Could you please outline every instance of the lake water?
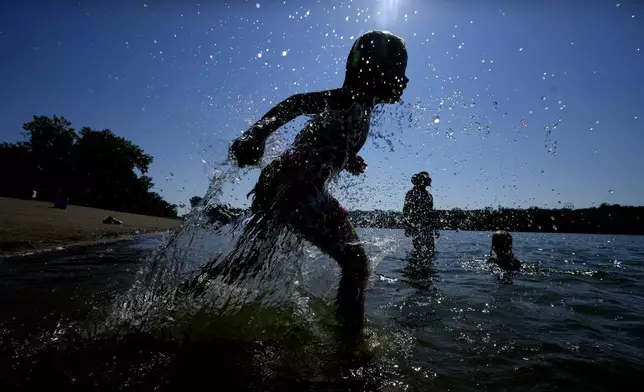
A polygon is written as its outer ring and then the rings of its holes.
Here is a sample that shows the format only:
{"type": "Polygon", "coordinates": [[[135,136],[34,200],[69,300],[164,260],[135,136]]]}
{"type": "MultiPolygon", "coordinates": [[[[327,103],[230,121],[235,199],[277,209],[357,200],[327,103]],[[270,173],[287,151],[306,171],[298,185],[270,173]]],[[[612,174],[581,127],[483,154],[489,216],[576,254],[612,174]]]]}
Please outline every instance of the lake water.
{"type": "MultiPolygon", "coordinates": [[[[292,278],[294,290],[280,304],[247,306],[225,316],[202,311],[194,315],[166,317],[166,324],[191,326],[164,329],[144,328],[121,330],[109,325],[110,316],[126,305],[122,297],[138,279],[137,273],[166,236],[158,235],[88,249],[0,260],[0,380],[3,390],[63,387],[69,390],[173,390],[197,387],[218,390],[400,390],[417,391],[438,390],[467,391],[491,390],[572,391],[633,390],[643,380],[644,354],[644,237],[514,233],[515,254],[525,263],[522,273],[508,277],[483,262],[490,246],[490,233],[442,231],[435,258],[427,268],[406,269],[411,243],[398,230],[358,230],[374,259],[374,271],[367,298],[368,349],[359,361],[335,357],[331,329],[337,266],[310,248],[292,278]]],[[[195,266],[212,256],[216,247],[201,240],[191,244],[195,266]]],[[[159,300],[153,307],[162,308],[165,302],[159,300]]]]}

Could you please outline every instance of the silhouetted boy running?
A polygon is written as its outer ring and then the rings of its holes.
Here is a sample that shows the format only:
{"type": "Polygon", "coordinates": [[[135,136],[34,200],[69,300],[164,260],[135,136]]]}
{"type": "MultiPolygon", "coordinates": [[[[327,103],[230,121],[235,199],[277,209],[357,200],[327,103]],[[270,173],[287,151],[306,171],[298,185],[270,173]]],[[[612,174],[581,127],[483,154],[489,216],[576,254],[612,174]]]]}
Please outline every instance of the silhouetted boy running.
{"type": "MultiPolygon", "coordinates": [[[[377,104],[398,102],[409,81],[405,74],[408,59],[405,42],[394,34],[382,31],[370,31],[358,38],[353,45],[347,60],[344,85],[337,89],[293,95],[275,106],[231,145],[230,152],[240,167],[257,165],[263,155],[266,140],[274,131],[300,115],[308,115],[313,118],[296,137],[290,149],[263,169],[257,183],[249,195],[255,193],[251,208],[254,215],[251,224],[286,225],[336,260],[342,270],[337,297],[337,315],[340,325],[355,333],[363,329],[365,287],[369,272],[369,260],[348,217],[348,213],[328,191],[328,181],[344,170],[355,175],[363,173],[367,165],[358,153],[367,140],[372,112],[377,104]]],[[[265,232],[258,240],[267,241],[272,237],[265,232]]]]}

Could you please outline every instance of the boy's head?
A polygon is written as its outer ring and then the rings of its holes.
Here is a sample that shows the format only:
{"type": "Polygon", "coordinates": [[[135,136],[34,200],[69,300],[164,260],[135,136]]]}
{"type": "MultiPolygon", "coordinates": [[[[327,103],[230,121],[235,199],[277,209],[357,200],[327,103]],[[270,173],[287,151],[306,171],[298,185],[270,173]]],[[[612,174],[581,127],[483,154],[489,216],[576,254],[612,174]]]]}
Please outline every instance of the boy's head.
{"type": "Polygon", "coordinates": [[[393,103],[399,101],[402,94],[407,85],[408,79],[405,75],[408,57],[405,43],[403,39],[389,32],[383,31],[369,31],[357,39],[352,47],[347,60],[344,86],[349,87],[374,97],[384,103],[393,103]]]}
{"type": "Polygon", "coordinates": [[[412,176],[411,181],[414,186],[417,186],[426,187],[431,185],[431,178],[428,173],[429,172],[423,171],[412,176]]]}
{"type": "Polygon", "coordinates": [[[501,255],[510,254],[512,251],[512,237],[510,233],[504,230],[500,230],[493,233],[492,238],[492,248],[497,255],[501,255]]]}

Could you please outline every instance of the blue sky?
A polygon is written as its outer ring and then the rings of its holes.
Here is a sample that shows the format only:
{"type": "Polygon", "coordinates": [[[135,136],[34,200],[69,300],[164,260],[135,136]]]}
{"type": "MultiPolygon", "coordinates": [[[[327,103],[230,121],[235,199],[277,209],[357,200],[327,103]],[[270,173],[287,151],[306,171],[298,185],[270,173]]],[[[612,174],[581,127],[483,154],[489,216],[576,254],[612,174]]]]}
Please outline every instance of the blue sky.
{"type": "MultiPolygon", "coordinates": [[[[399,0],[182,2],[175,0],[153,1],[34,1],[0,2],[0,141],[19,141],[21,126],[35,114],[62,114],[77,127],[109,128],[136,143],[155,158],[150,170],[158,191],[170,202],[186,203],[190,196],[205,194],[214,165],[222,161],[229,142],[275,103],[294,93],[338,87],[342,83],[347,50],[356,37],[370,29],[387,29],[403,37],[408,43],[410,84],[400,105],[383,108],[381,117],[373,122],[373,134],[387,135],[394,152],[383,139],[371,139],[361,153],[370,166],[361,178],[342,177],[336,195],[349,208],[400,210],[412,173],[426,169],[433,176],[433,192],[437,208],[476,208],[488,206],[561,206],[560,202],[582,207],[603,202],[644,205],[644,152],[644,3],[632,1],[454,1],[399,0]]],[[[240,182],[225,189],[226,199],[240,205],[259,171],[242,174],[240,182]]],[[[293,127],[283,134],[292,137],[293,127]]]]}

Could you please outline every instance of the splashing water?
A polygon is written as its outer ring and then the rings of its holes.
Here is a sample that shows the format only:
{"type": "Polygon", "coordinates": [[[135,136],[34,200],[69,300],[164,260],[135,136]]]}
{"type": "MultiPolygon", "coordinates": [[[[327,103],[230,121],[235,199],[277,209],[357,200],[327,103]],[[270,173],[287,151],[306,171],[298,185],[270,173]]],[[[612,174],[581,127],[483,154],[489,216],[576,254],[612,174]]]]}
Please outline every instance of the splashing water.
{"type": "MultiPolygon", "coordinates": [[[[193,209],[182,224],[152,255],[131,289],[116,300],[105,322],[99,322],[97,328],[100,333],[144,332],[171,336],[175,339],[195,336],[220,337],[248,340],[279,336],[278,330],[294,327],[318,334],[318,338],[328,343],[333,341],[325,331],[314,332],[325,325],[333,324],[333,306],[335,286],[339,280],[339,269],[333,260],[323,256],[319,250],[305,242],[287,228],[269,221],[264,224],[249,212],[231,212],[226,219],[212,213],[227,207],[221,203],[225,187],[239,182],[241,170],[233,166],[231,162],[225,162],[213,170],[214,175],[208,190],[200,205],[193,209]]],[[[365,245],[374,256],[371,260],[372,268],[376,267],[386,250],[396,248],[398,243],[375,238],[365,245]]],[[[273,143],[281,141],[278,136],[273,143]]]]}
{"type": "MultiPolygon", "coordinates": [[[[335,262],[286,228],[269,223],[266,231],[256,230],[257,218],[250,213],[229,208],[223,201],[241,187],[242,179],[248,176],[248,171],[237,169],[231,160],[213,166],[209,189],[199,205],[193,208],[180,227],[151,256],[132,288],[115,301],[106,319],[96,323],[98,332],[141,332],[168,337],[172,340],[191,338],[199,341],[223,338],[246,342],[284,339],[285,331],[301,331],[296,346],[305,351],[335,344],[328,327],[334,323],[333,304],[340,270],[335,262]]],[[[484,137],[490,134],[491,123],[471,99],[464,99],[459,89],[444,96],[376,107],[371,120],[370,139],[377,148],[392,151],[399,149],[412,151],[404,133],[411,132],[428,142],[439,133],[455,141],[457,131],[484,137]]],[[[295,136],[310,119],[298,119],[285,126],[267,140],[262,166],[282,154],[295,136]]],[[[358,205],[364,198],[366,186],[362,177],[339,176],[330,183],[331,190],[351,195],[349,202],[358,205]]],[[[371,269],[375,269],[385,255],[404,244],[387,237],[380,239],[370,237],[365,246],[371,258],[371,269]]],[[[371,348],[382,343],[382,339],[370,339],[371,348]]]]}

